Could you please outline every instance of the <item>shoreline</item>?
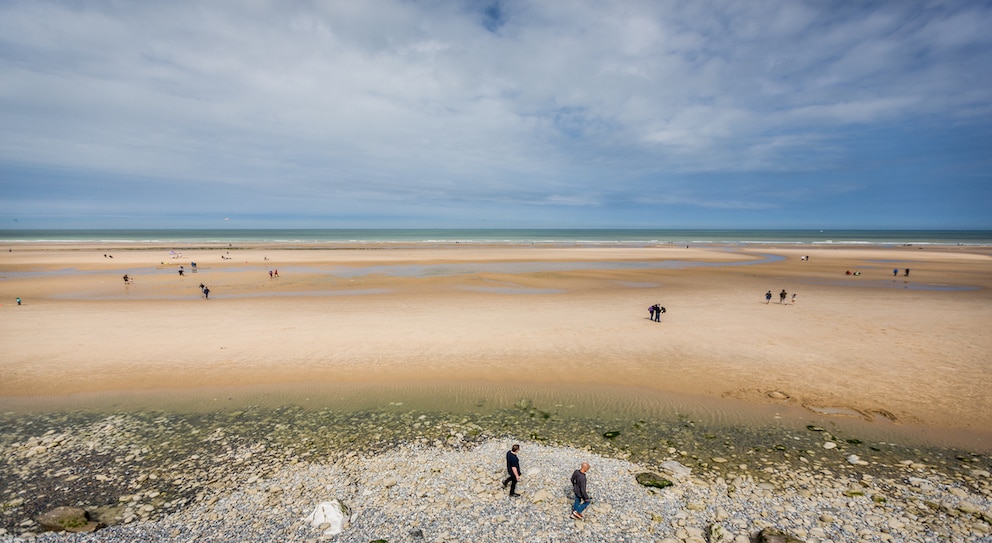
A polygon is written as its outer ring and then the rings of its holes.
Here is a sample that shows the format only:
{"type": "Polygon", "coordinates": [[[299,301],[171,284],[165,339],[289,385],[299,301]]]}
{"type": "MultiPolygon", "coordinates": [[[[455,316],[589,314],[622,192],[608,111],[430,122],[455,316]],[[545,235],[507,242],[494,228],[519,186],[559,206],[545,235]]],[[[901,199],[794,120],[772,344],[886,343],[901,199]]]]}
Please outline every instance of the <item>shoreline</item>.
{"type": "Polygon", "coordinates": [[[81,413],[100,416],[137,412],[160,412],[186,416],[251,409],[274,409],[291,406],[309,411],[332,409],[344,412],[384,409],[407,409],[455,415],[476,416],[514,407],[520,402],[539,404],[561,416],[594,418],[601,417],[627,421],[692,419],[722,430],[737,427],[800,430],[811,425],[827,428],[865,440],[898,443],[906,446],[968,451],[992,455],[992,430],[981,428],[967,429],[893,420],[890,413],[866,412],[843,405],[816,405],[803,403],[774,390],[756,392],[763,397],[737,398],[732,393],[717,397],[658,390],[641,386],[576,383],[557,383],[552,387],[538,383],[392,380],[352,381],[329,382],[288,382],[263,384],[186,386],[179,388],[120,389],[45,396],[28,395],[0,397],[0,415],[38,417],[62,413],[81,413]]]}

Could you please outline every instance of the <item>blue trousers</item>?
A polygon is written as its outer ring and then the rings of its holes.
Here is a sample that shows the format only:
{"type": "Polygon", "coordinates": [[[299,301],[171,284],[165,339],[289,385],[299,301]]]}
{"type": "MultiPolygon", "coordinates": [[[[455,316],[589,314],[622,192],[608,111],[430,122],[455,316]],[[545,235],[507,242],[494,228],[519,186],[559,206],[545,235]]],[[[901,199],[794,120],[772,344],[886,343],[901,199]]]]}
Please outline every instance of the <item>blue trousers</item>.
{"type": "Polygon", "coordinates": [[[582,502],[581,498],[577,496],[574,501],[573,507],[573,511],[574,511],[580,514],[587,508],[591,501],[582,502]]]}

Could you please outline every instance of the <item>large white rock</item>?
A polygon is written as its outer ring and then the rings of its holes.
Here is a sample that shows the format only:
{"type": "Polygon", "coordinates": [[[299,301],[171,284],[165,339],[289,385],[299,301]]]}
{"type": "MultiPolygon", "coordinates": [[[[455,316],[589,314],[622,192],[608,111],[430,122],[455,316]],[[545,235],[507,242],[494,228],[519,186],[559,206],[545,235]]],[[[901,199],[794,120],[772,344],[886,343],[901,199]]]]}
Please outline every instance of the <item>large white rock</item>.
{"type": "Polygon", "coordinates": [[[667,460],[660,465],[661,469],[666,472],[674,476],[681,477],[688,477],[691,473],[691,468],[685,466],[674,460],[667,460]]]}
{"type": "Polygon", "coordinates": [[[319,503],[313,512],[305,518],[306,522],[310,523],[313,527],[318,528],[326,524],[328,526],[322,534],[330,536],[336,535],[342,533],[347,526],[347,517],[345,513],[346,508],[336,499],[319,503]]]}

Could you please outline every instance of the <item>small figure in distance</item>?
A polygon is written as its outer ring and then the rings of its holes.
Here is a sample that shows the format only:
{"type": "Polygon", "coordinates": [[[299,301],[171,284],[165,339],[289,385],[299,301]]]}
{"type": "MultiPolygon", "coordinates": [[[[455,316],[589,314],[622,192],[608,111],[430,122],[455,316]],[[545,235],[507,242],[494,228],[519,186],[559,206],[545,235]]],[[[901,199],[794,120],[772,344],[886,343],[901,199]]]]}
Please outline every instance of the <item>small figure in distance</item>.
{"type": "Polygon", "coordinates": [[[796,298],[797,294],[795,293],[792,294],[791,303],[794,304],[796,303],[796,298]]]}
{"type": "Polygon", "coordinates": [[[910,273],[910,269],[908,268],[907,267],[904,271],[904,277],[908,277],[910,273]]]}
{"type": "Polygon", "coordinates": [[[208,299],[209,297],[210,289],[205,287],[203,290],[203,293],[205,297],[205,299],[208,299]]]}
{"type": "Polygon", "coordinates": [[[652,322],[655,321],[655,317],[657,309],[657,305],[652,305],[649,307],[650,319],[652,322]]]}
{"type": "Polygon", "coordinates": [[[894,268],[896,269],[893,269],[893,275],[894,277],[898,275],[898,268],[894,268]]]}
{"type": "Polygon", "coordinates": [[[655,304],[655,322],[660,322],[660,315],[664,313],[666,313],[667,309],[659,304],[655,304]]]}
{"type": "Polygon", "coordinates": [[[787,296],[787,293],[785,289],[784,289],[780,292],[779,297],[780,295],[780,304],[784,303],[785,300],[787,296]]]}
{"type": "Polygon", "coordinates": [[[765,293],[766,304],[769,304],[772,297],[772,294],[770,290],[765,293]]]}

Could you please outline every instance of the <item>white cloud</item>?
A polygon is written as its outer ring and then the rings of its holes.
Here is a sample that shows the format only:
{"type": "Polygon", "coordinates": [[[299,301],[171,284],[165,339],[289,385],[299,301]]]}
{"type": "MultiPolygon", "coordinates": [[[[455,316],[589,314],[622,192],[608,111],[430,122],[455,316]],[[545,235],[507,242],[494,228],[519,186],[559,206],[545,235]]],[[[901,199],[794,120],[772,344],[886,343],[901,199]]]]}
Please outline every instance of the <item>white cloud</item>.
{"type": "MultiPolygon", "coordinates": [[[[820,155],[843,161],[847,150],[838,134],[865,126],[910,123],[921,113],[962,121],[989,123],[990,8],[953,2],[921,7],[897,2],[861,6],[787,2],[625,2],[501,2],[499,24],[491,29],[472,3],[379,1],[323,3],[243,2],[120,4],[44,1],[6,3],[0,7],[0,161],[209,183],[267,192],[275,179],[285,191],[309,196],[352,194],[366,199],[414,197],[488,201],[529,199],[552,203],[593,206],[609,200],[633,200],[645,175],[678,182],[677,175],[704,172],[808,171],[821,165],[820,155]]],[[[733,201],[731,207],[748,208],[747,201],[733,201]]]]}

